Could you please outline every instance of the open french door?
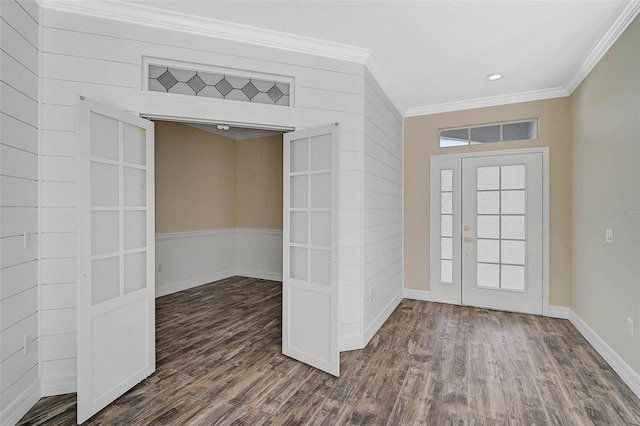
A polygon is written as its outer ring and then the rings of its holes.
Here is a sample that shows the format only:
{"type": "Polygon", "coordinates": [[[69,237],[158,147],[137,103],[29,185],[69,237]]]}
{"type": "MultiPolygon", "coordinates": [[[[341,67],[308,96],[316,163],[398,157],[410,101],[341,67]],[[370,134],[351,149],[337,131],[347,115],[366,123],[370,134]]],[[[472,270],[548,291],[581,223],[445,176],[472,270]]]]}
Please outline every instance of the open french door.
{"type": "Polygon", "coordinates": [[[79,199],[77,333],[77,423],[82,423],[155,371],[155,265],[154,178],[154,123],[81,97],[78,101],[79,135],[79,199]]]}
{"type": "Polygon", "coordinates": [[[283,333],[282,346],[283,354],[336,376],[339,376],[340,360],[338,344],[338,145],[339,127],[337,123],[321,127],[292,132],[284,135],[284,186],[283,199],[284,209],[283,244],[283,333]]]}

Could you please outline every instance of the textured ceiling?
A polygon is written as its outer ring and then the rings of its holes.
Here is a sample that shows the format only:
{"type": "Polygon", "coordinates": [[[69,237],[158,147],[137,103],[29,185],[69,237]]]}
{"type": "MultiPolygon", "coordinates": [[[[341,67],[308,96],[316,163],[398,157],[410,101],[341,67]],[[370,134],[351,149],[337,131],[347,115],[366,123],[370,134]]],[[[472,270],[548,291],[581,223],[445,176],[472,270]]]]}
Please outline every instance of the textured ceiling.
{"type": "Polygon", "coordinates": [[[628,2],[612,0],[603,1],[289,1],[132,1],[146,6],[179,12],[371,49],[379,65],[401,102],[408,108],[417,108],[527,92],[565,88],[578,71],[587,56],[628,2]],[[496,82],[487,82],[484,77],[494,73],[504,74],[504,78],[496,82]]]}

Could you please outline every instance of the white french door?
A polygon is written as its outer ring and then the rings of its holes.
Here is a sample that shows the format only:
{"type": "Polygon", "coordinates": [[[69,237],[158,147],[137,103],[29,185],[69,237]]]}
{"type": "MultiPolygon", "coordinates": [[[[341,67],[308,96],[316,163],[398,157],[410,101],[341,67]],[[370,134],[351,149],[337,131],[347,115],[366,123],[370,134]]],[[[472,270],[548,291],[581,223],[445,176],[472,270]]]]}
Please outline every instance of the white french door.
{"type": "Polygon", "coordinates": [[[153,123],[87,99],[81,96],[78,101],[79,123],[79,200],[77,334],[77,420],[79,425],[155,371],[155,284],[154,166],[153,123]]]}
{"type": "Polygon", "coordinates": [[[543,314],[543,252],[543,153],[538,153],[470,156],[432,161],[433,170],[431,191],[432,209],[431,245],[432,255],[431,292],[435,300],[445,302],[503,310],[539,314],[543,314]]]}
{"type": "Polygon", "coordinates": [[[340,358],[338,344],[338,164],[338,143],[339,127],[337,123],[321,127],[292,132],[284,134],[284,189],[283,193],[284,215],[283,238],[283,326],[282,346],[283,354],[337,376],[340,369],[340,358]]]}

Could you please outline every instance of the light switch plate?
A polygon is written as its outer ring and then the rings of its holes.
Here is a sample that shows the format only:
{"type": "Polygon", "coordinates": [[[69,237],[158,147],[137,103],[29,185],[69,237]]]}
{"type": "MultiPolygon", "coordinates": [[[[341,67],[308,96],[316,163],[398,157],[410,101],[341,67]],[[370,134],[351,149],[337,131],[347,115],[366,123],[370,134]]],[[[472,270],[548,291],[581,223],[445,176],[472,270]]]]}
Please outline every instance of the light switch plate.
{"type": "Polygon", "coordinates": [[[613,243],[613,229],[609,228],[606,229],[605,241],[608,243],[613,243]]]}

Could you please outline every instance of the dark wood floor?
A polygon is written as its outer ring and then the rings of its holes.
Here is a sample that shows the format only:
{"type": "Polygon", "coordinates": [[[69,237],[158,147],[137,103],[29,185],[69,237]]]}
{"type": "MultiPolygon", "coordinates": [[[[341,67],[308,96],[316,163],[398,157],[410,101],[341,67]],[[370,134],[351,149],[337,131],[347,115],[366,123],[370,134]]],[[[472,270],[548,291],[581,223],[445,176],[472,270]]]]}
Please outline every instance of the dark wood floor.
{"type": "MultiPolygon", "coordinates": [[[[562,320],[426,302],[404,300],[365,349],[341,354],[341,378],[335,378],[281,355],[281,283],[236,277],[157,299],[157,372],[93,417],[87,424],[104,425],[276,425],[313,424],[430,425],[463,424],[488,425],[504,424],[613,425],[640,424],[640,402],[567,320],[562,320]]],[[[43,398],[19,424],[40,425],[70,425],[75,423],[75,394],[43,398]]]]}

